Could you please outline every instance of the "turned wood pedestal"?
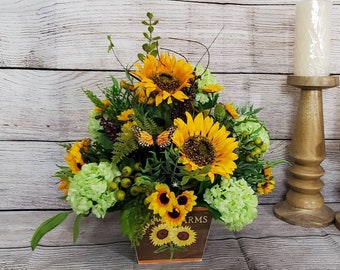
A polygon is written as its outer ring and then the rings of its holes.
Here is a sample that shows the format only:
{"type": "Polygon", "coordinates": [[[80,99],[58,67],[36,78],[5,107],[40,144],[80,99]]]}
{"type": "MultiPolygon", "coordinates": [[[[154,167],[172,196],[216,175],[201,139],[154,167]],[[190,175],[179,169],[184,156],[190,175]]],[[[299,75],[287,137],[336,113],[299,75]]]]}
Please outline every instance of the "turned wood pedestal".
{"type": "Polygon", "coordinates": [[[328,76],[315,77],[293,76],[288,76],[287,83],[301,89],[300,97],[290,153],[293,162],[289,169],[290,177],[287,182],[289,187],[285,200],[274,206],[274,215],[288,223],[305,227],[322,227],[327,226],[334,222],[334,211],[324,204],[324,199],[320,191],[324,185],[323,181],[319,178],[324,175],[324,171],[320,164],[324,160],[325,156],[324,126],[323,119],[322,90],[328,88],[336,87],[339,83],[338,77],[328,76]]]}

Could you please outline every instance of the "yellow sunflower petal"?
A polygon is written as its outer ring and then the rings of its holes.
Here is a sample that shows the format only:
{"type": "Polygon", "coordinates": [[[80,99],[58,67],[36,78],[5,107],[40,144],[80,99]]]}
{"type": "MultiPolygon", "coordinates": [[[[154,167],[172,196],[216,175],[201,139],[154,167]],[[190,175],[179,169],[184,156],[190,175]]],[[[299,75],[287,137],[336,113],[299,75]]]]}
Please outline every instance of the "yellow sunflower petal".
{"type": "Polygon", "coordinates": [[[155,98],[155,105],[157,106],[162,103],[163,99],[162,93],[158,93],[155,98]]]}
{"type": "MultiPolygon", "coordinates": [[[[208,117],[204,118],[204,119],[202,123],[201,130],[202,130],[201,133],[202,136],[207,136],[207,135],[209,132],[213,124],[213,119],[211,117],[208,117]]],[[[203,117],[203,114],[202,115],[203,117]]]]}
{"type": "Polygon", "coordinates": [[[184,101],[184,100],[188,99],[188,96],[183,93],[184,92],[179,91],[175,93],[172,95],[175,99],[176,99],[180,101],[184,101]]]}
{"type": "Polygon", "coordinates": [[[192,123],[188,121],[188,126],[194,130],[193,134],[190,135],[200,135],[205,136],[205,134],[201,134],[204,129],[205,125],[206,125],[206,121],[204,121],[203,114],[204,113],[199,113],[195,118],[192,123]]]}

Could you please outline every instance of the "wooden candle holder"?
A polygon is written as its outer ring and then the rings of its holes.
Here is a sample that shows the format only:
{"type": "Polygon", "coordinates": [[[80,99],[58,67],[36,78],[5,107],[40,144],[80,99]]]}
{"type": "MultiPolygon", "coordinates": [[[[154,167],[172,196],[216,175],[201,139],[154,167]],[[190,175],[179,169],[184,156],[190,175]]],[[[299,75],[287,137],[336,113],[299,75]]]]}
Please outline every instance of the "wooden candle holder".
{"type": "Polygon", "coordinates": [[[274,206],[274,215],[288,223],[305,227],[324,227],[329,225],[334,222],[334,211],[325,205],[323,196],[320,192],[324,185],[320,177],[324,174],[324,170],[320,165],[325,157],[325,149],[322,96],[322,89],[331,88],[339,85],[339,78],[331,76],[288,76],[287,83],[301,89],[300,98],[294,132],[293,135],[290,156],[292,157],[293,163],[289,170],[291,175],[287,182],[290,188],[286,195],[286,199],[274,206]]]}
{"type": "Polygon", "coordinates": [[[340,212],[337,212],[335,216],[335,225],[340,231],[340,212]]]}

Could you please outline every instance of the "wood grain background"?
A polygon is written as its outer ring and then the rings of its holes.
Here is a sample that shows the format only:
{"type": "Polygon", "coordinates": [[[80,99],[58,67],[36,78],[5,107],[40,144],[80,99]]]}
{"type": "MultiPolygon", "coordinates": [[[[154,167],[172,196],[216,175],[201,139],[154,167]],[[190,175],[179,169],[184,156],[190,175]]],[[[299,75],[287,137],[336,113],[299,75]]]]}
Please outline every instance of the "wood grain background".
{"type": "MultiPolygon", "coordinates": [[[[78,245],[71,245],[71,221],[46,237],[39,248],[34,253],[29,250],[29,240],[35,228],[54,212],[69,208],[64,202],[58,199],[57,180],[50,177],[56,170],[55,164],[63,164],[64,150],[57,143],[78,140],[87,135],[87,117],[92,104],[83,94],[82,89],[90,89],[98,92],[110,84],[110,76],[124,78],[124,71],[113,55],[107,53],[107,35],[111,35],[121,62],[126,66],[136,59],[136,54],[141,51],[144,27],[140,21],[145,19],[146,12],[151,11],[160,22],[156,29],[156,34],[161,36],[161,47],[173,49],[182,54],[195,64],[204,53],[204,48],[194,43],[174,38],[198,41],[209,46],[221,29],[221,33],[210,48],[210,61],[209,66],[225,89],[221,94],[221,100],[242,105],[252,103],[256,107],[264,107],[260,114],[271,133],[272,145],[268,157],[276,159],[290,159],[288,155],[299,97],[299,90],[286,84],[286,78],[293,70],[294,22],[295,2],[290,0],[244,0],[234,1],[220,0],[154,1],[130,0],[120,1],[98,0],[25,0],[20,1],[2,0],[0,8],[0,233],[0,269],[152,269],[136,266],[133,251],[125,238],[120,236],[118,218],[110,218],[100,221],[91,218],[82,225],[82,231],[78,245]],[[111,225],[114,237],[108,235],[107,224],[111,225]],[[115,254],[116,262],[106,254],[115,254]]],[[[316,269],[317,261],[315,253],[307,257],[306,252],[289,254],[285,248],[294,243],[297,251],[312,245],[322,254],[321,261],[331,258],[325,269],[340,269],[340,240],[336,229],[319,230],[295,228],[296,234],[287,240],[283,228],[288,228],[271,214],[272,206],[283,199],[286,193],[287,165],[281,165],[274,170],[278,188],[271,194],[260,198],[260,219],[242,234],[233,234],[214,224],[207,252],[206,264],[222,270],[214,258],[222,259],[233,269],[289,269],[284,267],[293,265],[302,269],[316,269]],[[275,247],[281,259],[280,263],[255,251],[260,242],[269,253],[275,247]],[[261,229],[266,225],[270,228],[282,228],[261,236],[261,229]],[[299,237],[307,236],[303,244],[299,237]],[[287,263],[287,255],[293,264],[287,263]]],[[[326,146],[326,158],[322,164],[325,170],[323,194],[326,202],[340,211],[340,128],[339,87],[325,90],[323,97],[326,146]]],[[[340,71],[340,1],[333,0],[331,54],[331,74],[338,76],[340,71]]],[[[205,265],[191,264],[179,269],[196,269],[205,265]]],[[[207,57],[203,57],[202,65],[207,63],[207,57]]]]}

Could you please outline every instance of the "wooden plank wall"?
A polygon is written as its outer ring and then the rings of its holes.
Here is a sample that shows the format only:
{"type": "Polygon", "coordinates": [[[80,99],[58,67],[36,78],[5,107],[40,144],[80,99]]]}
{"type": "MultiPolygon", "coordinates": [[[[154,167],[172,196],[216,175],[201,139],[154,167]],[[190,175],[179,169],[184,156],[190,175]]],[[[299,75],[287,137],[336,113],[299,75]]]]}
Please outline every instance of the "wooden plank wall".
{"type": "MultiPolygon", "coordinates": [[[[286,84],[287,75],[293,71],[294,19],[294,0],[197,0],[178,1],[172,0],[156,1],[130,0],[120,1],[98,0],[26,0],[20,1],[2,0],[0,8],[0,222],[1,242],[0,247],[10,259],[0,267],[15,266],[25,268],[23,260],[32,256],[28,248],[30,238],[35,228],[46,218],[56,211],[68,208],[66,204],[57,198],[60,194],[56,187],[56,180],[50,177],[56,170],[55,164],[63,164],[64,151],[57,143],[78,140],[87,135],[86,118],[92,105],[83,94],[82,88],[96,90],[109,85],[111,75],[123,78],[123,70],[113,55],[107,53],[107,35],[111,35],[121,62],[126,65],[134,61],[143,41],[142,33],[145,29],[141,23],[147,11],[151,11],[160,22],[155,32],[162,36],[161,47],[173,49],[187,56],[189,61],[196,63],[204,52],[204,48],[189,42],[171,39],[178,38],[198,41],[209,46],[223,26],[222,31],[210,49],[210,61],[209,66],[225,89],[221,94],[223,102],[233,102],[240,105],[251,103],[256,107],[264,107],[260,115],[269,129],[272,139],[272,146],[268,157],[279,159],[284,158],[290,160],[288,155],[299,95],[298,90],[286,84]],[[11,249],[15,249],[17,256],[9,256],[11,249]]],[[[327,156],[322,166],[325,170],[323,194],[327,203],[340,203],[340,136],[339,87],[324,91],[324,118],[327,156]]],[[[340,1],[333,1],[331,67],[331,74],[340,75],[340,1]]],[[[261,198],[261,204],[271,206],[285,198],[288,165],[281,165],[274,170],[278,188],[271,194],[261,198]]],[[[62,239],[64,234],[69,237],[71,229],[66,226],[45,240],[44,245],[70,245],[71,239],[62,239]]],[[[86,244],[105,243],[106,239],[89,227],[86,231],[86,244]]],[[[104,225],[88,221],[91,225],[104,229],[104,225]]],[[[208,63],[206,56],[201,64],[208,63]]],[[[66,256],[67,250],[59,249],[66,256]]]]}

